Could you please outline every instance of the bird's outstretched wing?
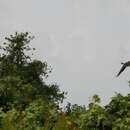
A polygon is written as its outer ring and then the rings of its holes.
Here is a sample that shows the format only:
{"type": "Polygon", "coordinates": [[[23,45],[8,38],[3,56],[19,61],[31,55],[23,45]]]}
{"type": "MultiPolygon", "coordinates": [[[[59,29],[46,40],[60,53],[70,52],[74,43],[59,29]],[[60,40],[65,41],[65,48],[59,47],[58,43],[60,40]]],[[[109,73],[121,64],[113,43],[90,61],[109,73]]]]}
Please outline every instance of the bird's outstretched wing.
{"type": "Polygon", "coordinates": [[[118,77],[124,70],[127,66],[128,65],[124,64],[123,65],[120,70],[116,77],[118,77]]]}

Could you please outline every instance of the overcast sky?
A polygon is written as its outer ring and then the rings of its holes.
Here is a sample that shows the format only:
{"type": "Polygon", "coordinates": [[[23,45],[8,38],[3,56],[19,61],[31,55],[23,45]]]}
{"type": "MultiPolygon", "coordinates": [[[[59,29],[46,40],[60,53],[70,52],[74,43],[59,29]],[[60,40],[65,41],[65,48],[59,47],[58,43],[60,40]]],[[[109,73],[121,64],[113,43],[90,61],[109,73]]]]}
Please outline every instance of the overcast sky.
{"type": "Polygon", "coordinates": [[[36,58],[47,61],[50,66],[51,64],[53,71],[48,80],[51,84],[55,82],[59,85],[61,90],[68,91],[67,99],[65,100],[72,103],[83,104],[88,104],[89,99],[94,93],[98,94],[102,99],[102,103],[105,104],[109,102],[111,97],[117,92],[124,94],[130,93],[128,82],[130,79],[130,69],[128,69],[124,72],[123,72],[119,78],[115,77],[121,66],[120,63],[124,61],[130,60],[130,0],[0,0],[0,32],[1,40],[5,36],[12,34],[16,31],[28,31],[35,35],[35,40],[33,40],[32,45],[38,49],[35,55],[36,58]]]}

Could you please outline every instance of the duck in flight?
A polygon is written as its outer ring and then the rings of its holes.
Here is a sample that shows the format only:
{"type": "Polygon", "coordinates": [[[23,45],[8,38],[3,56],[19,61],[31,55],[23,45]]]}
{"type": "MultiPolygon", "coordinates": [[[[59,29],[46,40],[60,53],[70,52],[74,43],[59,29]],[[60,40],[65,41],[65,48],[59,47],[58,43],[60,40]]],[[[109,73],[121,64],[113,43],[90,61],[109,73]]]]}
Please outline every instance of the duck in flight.
{"type": "Polygon", "coordinates": [[[124,71],[126,67],[130,67],[130,61],[124,63],[120,63],[123,65],[122,66],[119,72],[116,77],[117,77],[124,71]]]}

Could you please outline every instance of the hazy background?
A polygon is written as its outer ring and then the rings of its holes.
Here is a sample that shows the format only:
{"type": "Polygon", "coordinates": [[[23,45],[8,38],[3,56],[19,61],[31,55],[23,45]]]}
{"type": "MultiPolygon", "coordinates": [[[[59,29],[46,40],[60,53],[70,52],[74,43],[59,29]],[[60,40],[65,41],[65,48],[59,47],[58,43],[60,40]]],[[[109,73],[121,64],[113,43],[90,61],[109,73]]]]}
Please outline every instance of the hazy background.
{"type": "Polygon", "coordinates": [[[35,35],[35,40],[33,40],[32,45],[37,48],[36,52],[35,57],[46,61],[53,67],[53,71],[48,80],[48,82],[54,83],[55,82],[59,85],[61,90],[68,91],[67,99],[65,100],[72,103],[83,104],[88,104],[89,99],[94,93],[99,94],[102,98],[103,104],[106,104],[115,93],[116,92],[120,92],[123,94],[127,94],[129,92],[128,82],[130,79],[130,69],[122,73],[122,75],[118,78],[115,77],[121,66],[119,62],[130,60],[130,0],[0,0],[0,30],[1,42],[3,37],[13,33],[16,31],[28,31],[35,35]]]}

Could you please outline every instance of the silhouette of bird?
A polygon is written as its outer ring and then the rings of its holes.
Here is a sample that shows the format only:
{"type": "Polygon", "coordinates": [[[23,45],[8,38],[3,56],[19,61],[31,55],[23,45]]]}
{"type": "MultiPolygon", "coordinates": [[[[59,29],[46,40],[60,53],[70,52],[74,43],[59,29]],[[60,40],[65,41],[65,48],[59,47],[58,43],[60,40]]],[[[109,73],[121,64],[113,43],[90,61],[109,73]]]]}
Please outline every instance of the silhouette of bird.
{"type": "Polygon", "coordinates": [[[130,67],[130,61],[128,61],[124,63],[120,63],[123,65],[120,70],[116,77],[117,77],[124,71],[126,67],[130,67]]]}

